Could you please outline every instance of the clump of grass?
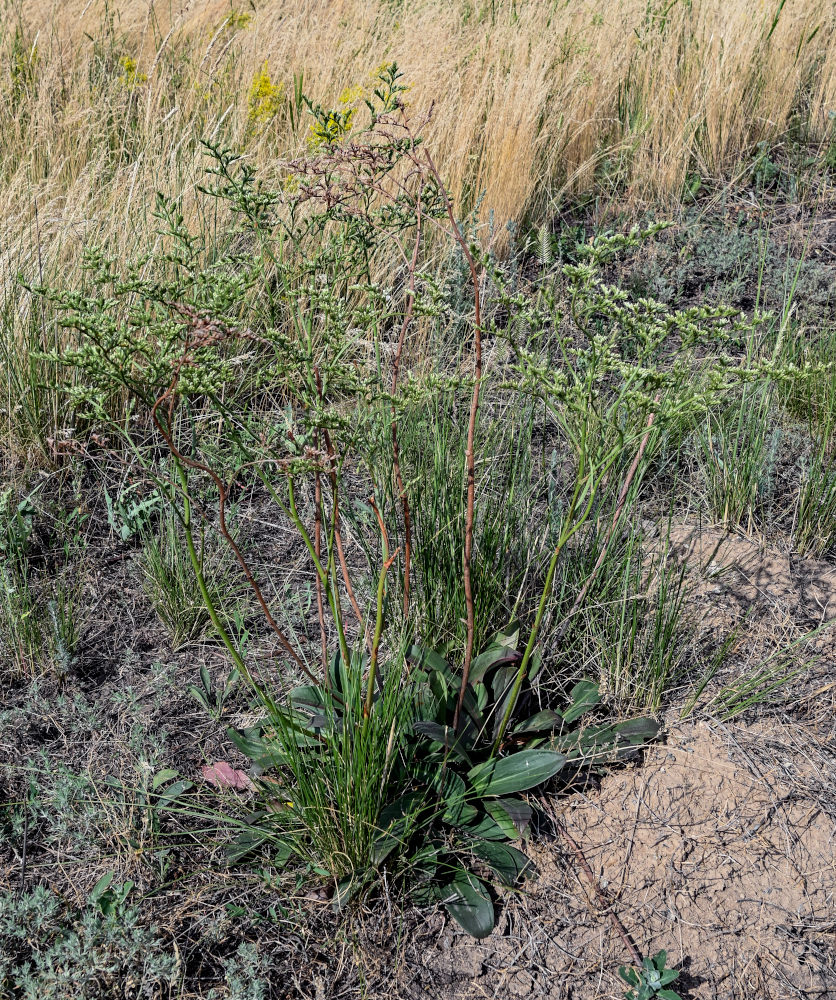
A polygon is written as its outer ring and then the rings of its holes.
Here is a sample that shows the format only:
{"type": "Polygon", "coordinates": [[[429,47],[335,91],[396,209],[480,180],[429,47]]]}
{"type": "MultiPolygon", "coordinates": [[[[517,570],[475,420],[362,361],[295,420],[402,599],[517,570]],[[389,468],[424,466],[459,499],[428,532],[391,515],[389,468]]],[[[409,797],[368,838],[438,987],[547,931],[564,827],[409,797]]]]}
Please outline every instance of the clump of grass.
{"type": "MultiPolygon", "coordinates": [[[[174,649],[205,638],[212,628],[211,618],[190,560],[182,527],[171,507],[161,514],[158,530],[145,530],[141,558],[143,588],[159,618],[168,631],[174,649]]],[[[198,549],[200,568],[214,607],[222,608],[226,621],[232,621],[239,602],[235,581],[228,558],[201,532],[198,549]]]]}
{"type": "MultiPolygon", "coordinates": [[[[466,610],[459,581],[466,519],[465,458],[466,438],[454,420],[454,399],[439,399],[404,417],[401,435],[404,462],[411,485],[412,508],[416,537],[415,555],[418,601],[415,614],[416,627],[424,643],[435,648],[464,649],[466,610]]],[[[535,490],[532,445],[533,414],[527,408],[517,412],[502,411],[500,416],[483,422],[478,447],[481,468],[474,549],[474,581],[476,632],[475,647],[480,650],[487,638],[513,619],[522,596],[529,563],[536,561],[544,539],[535,537],[535,490]]]]}
{"type": "MultiPolygon", "coordinates": [[[[567,678],[593,674],[600,678],[600,687],[624,710],[658,710],[671,687],[681,678],[694,629],[686,610],[688,591],[685,563],[677,562],[663,538],[649,542],[640,529],[630,528],[603,552],[604,531],[591,530],[567,552],[556,589],[554,620],[564,622],[558,630],[561,638],[547,675],[567,678]],[[575,602],[600,561],[598,573],[580,605],[575,602]]],[[[628,525],[637,515],[635,506],[624,515],[628,525]]],[[[599,517],[599,524],[609,520],[599,517]]]]}
{"type": "Polygon", "coordinates": [[[794,538],[797,549],[803,555],[821,556],[836,545],[836,437],[826,431],[812,441],[811,453],[803,460],[801,485],[795,515],[794,538]]]}
{"type": "Polygon", "coordinates": [[[603,689],[611,692],[621,706],[633,709],[659,710],[665,694],[681,675],[691,633],[685,611],[687,593],[685,564],[678,565],[669,553],[663,551],[648,561],[642,559],[641,545],[629,540],[624,549],[619,583],[620,595],[614,603],[591,611],[590,626],[598,652],[603,689]]]}
{"type": "Polygon", "coordinates": [[[47,645],[41,608],[32,587],[29,571],[25,565],[11,563],[0,567],[0,659],[11,673],[18,677],[32,677],[41,672],[47,645]]]}
{"type": "Polygon", "coordinates": [[[772,405],[773,391],[767,386],[745,386],[739,400],[718,412],[709,412],[696,435],[698,460],[705,487],[705,503],[710,516],[718,523],[751,531],[763,520],[765,507],[773,488],[773,477],[781,431],[775,424],[772,405]]]}

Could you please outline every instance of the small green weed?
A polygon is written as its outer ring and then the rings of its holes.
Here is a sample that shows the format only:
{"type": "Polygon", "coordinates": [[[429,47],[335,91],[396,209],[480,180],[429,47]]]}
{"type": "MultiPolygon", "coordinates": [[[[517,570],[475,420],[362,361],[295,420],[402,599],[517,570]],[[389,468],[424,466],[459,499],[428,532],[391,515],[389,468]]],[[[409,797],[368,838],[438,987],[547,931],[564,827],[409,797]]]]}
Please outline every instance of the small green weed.
{"type": "Polygon", "coordinates": [[[32,585],[31,575],[27,565],[16,565],[11,562],[4,566],[0,565],[0,661],[18,677],[32,677],[42,672],[47,643],[43,618],[43,610],[32,585]]]}
{"type": "Polygon", "coordinates": [[[663,1000],[681,1000],[679,994],[666,987],[680,976],[677,970],[666,968],[667,954],[663,949],[653,957],[644,957],[641,968],[635,969],[620,967],[619,975],[632,988],[624,994],[625,1000],[652,1000],[656,998],[663,1000]]]}
{"type": "Polygon", "coordinates": [[[153,520],[163,507],[164,501],[159,491],[155,490],[144,496],[141,483],[133,483],[119,489],[114,499],[109,491],[105,489],[105,499],[109,527],[123,543],[136,538],[148,531],[153,520]]]}

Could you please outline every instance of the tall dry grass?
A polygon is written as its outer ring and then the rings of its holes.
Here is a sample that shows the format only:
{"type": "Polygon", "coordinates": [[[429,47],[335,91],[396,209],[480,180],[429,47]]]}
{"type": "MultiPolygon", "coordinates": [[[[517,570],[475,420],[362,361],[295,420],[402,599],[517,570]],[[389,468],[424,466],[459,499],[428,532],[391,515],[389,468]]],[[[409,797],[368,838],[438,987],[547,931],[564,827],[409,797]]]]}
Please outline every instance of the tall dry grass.
{"type": "Polygon", "coordinates": [[[689,170],[722,182],[731,180],[759,142],[780,136],[795,117],[814,141],[832,137],[836,92],[836,9],[831,0],[479,0],[256,0],[231,7],[229,0],[0,0],[0,272],[6,328],[18,305],[9,285],[19,271],[32,280],[40,271],[72,281],[83,242],[104,241],[123,254],[146,244],[155,189],[182,194],[188,212],[195,183],[205,170],[200,137],[243,149],[264,170],[305,143],[304,128],[292,130],[288,107],[300,75],[307,94],[324,105],[335,105],[345,88],[367,84],[382,61],[398,60],[413,88],[409,95],[416,108],[436,106],[428,140],[462,213],[477,203],[499,223],[558,204],[562,195],[614,184],[626,202],[677,201],[689,170]],[[247,99],[254,79],[263,71],[269,75],[276,114],[254,119],[247,99]]]}

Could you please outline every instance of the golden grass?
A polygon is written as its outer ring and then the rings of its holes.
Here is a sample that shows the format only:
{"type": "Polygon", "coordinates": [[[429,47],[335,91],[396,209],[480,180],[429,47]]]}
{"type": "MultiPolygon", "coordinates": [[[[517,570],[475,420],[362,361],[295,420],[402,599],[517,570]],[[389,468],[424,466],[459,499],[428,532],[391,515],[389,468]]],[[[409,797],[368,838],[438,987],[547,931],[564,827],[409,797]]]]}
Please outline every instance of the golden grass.
{"type": "Polygon", "coordinates": [[[231,20],[229,0],[187,3],[171,17],[146,0],[112,1],[95,0],[5,1],[1,46],[3,147],[0,153],[0,230],[4,247],[31,222],[37,196],[49,245],[61,229],[64,252],[73,252],[83,232],[129,240],[155,187],[188,190],[204,167],[197,139],[204,134],[248,150],[255,162],[266,166],[299,145],[282,113],[257,131],[248,120],[247,90],[265,62],[273,84],[292,94],[294,74],[303,74],[306,93],[323,104],[335,104],[345,87],[367,84],[383,60],[398,60],[413,88],[409,96],[417,109],[436,104],[429,142],[462,209],[469,209],[484,194],[483,208],[501,222],[595,184],[604,158],[617,170],[623,196],[637,203],[678,198],[687,170],[728,181],[758,141],[780,135],[796,111],[820,139],[833,127],[827,113],[836,107],[836,18],[829,0],[743,0],[694,0],[653,4],[653,0],[515,0],[268,0],[240,8],[231,20]],[[32,54],[29,76],[10,88],[10,66],[32,54]],[[133,77],[120,60],[126,57],[138,62],[133,77]]]}
{"type": "Polygon", "coordinates": [[[154,190],[182,195],[187,213],[195,209],[194,186],[204,170],[201,136],[244,151],[267,174],[280,158],[305,146],[304,127],[292,133],[287,107],[301,73],[306,94],[326,106],[335,106],[346,87],[368,85],[381,62],[396,60],[413,86],[408,98],[418,111],[435,104],[427,141],[463,213],[481,200],[482,220],[492,215],[496,225],[558,207],[564,194],[615,190],[622,205],[677,204],[688,171],[724,184],[734,178],[760,141],[782,137],[795,116],[813,141],[833,141],[836,103],[836,14],[829,0],[715,0],[258,0],[232,8],[227,0],[0,0],[0,290],[19,272],[36,281],[39,268],[72,282],[83,242],[96,240],[124,254],[147,244],[154,190]],[[253,115],[248,92],[262,70],[269,75],[273,112],[253,115]]]}

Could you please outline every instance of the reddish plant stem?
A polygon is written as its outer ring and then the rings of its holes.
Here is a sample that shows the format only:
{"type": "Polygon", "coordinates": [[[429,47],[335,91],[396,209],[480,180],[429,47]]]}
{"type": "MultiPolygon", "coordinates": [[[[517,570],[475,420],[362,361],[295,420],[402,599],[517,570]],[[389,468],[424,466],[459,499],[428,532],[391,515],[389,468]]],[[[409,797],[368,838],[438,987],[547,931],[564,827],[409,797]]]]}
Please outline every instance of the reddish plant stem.
{"type": "Polygon", "coordinates": [[[481,304],[479,278],[475,260],[465,237],[459,228],[449,196],[429,152],[425,151],[426,160],[430,170],[436,181],[444,203],[454,238],[459,245],[467,262],[470,271],[474,300],[474,381],[469,414],[466,449],[467,496],[465,522],[465,537],[463,553],[463,585],[466,607],[466,642],[460,689],[453,718],[453,731],[457,730],[467,686],[474,649],[475,633],[475,610],[471,571],[473,546],[475,498],[475,436],[479,405],[482,371],[482,349],[481,304]]]}
{"type": "Polygon", "coordinates": [[[616,931],[620,937],[632,959],[633,964],[641,968],[642,962],[641,954],[615,911],[613,902],[606,896],[594,874],[581,848],[555,814],[551,806],[544,798],[540,797],[541,804],[551,820],[556,830],[568,844],[576,858],[578,865],[583,872],[603,910],[607,912],[616,931]]]}

